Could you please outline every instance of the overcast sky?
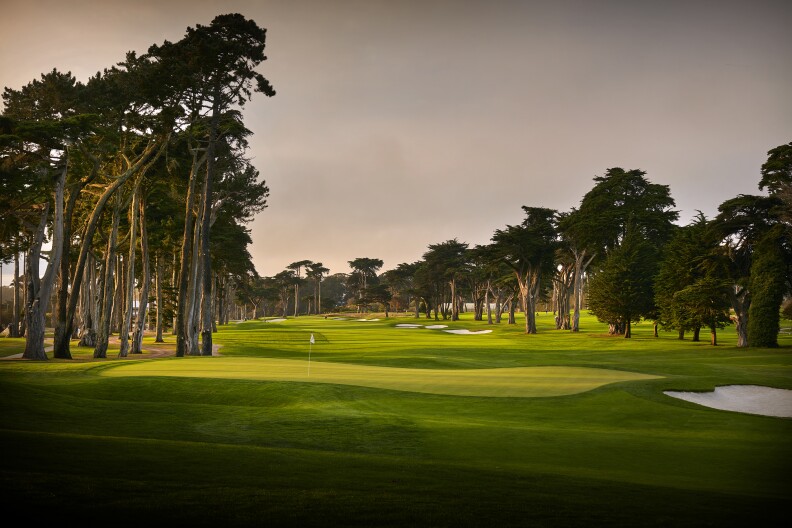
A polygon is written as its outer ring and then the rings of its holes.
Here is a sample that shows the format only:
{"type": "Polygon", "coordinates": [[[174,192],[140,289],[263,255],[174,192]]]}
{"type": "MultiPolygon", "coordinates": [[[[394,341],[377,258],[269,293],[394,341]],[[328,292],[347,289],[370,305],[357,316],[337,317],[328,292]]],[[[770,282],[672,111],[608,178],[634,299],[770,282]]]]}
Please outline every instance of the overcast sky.
{"type": "Polygon", "coordinates": [[[346,262],[360,256],[384,259],[384,270],[419,259],[428,245],[454,238],[473,244],[486,243],[495,229],[522,221],[521,205],[571,209],[593,185],[592,178],[611,167],[645,170],[651,182],[669,185],[684,224],[699,210],[713,217],[719,203],[740,193],[758,194],[759,169],[769,149],[792,140],[792,2],[784,1],[495,1],[334,1],[3,0],[0,40],[0,85],[17,89],[53,68],[71,72],[81,81],[123,59],[126,50],[144,52],[150,44],[179,40],[189,25],[209,24],[215,15],[238,11],[267,29],[267,61],[259,68],[278,91],[274,98],[256,97],[245,107],[246,124],[254,132],[250,154],[271,190],[269,207],[250,224],[254,243],[250,250],[259,274],[273,275],[295,260],[322,261],[333,273],[350,271],[346,262]]]}

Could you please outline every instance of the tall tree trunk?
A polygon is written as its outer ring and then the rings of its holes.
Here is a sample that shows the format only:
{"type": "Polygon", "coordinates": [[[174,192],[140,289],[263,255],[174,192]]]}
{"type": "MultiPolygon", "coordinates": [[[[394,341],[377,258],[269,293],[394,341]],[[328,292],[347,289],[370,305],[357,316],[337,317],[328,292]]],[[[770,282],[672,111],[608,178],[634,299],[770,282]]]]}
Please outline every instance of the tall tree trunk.
{"type": "Polygon", "coordinates": [[[84,285],[81,290],[81,311],[83,315],[81,324],[79,346],[90,347],[94,347],[96,343],[98,312],[97,314],[96,295],[95,272],[96,265],[92,256],[86,262],[83,280],[84,285]]]}
{"type": "Polygon", "coordinates": [[[487,286],[485,293],[484,301],[486,306],[487,320],[488,324],[491,325],[493,324],[492,312],[489,299],[490,285],[488,281],[487,286]]]}
{"type": "Polygon", "coordinates": [[[457,303],[456,288],[456,280],[452,278],[449,282],[451,290],[451,307],[452,311],[451,316],[451,320],[455,321],[459,320],[459,308],[457,303]]]}
{"type": "Polygon", "coordinates": [[[186,353],[189,355],[200,355],[200,350],[198,336],[198,332],[200,321],[200,293],[202,289],[200,281],[202,277],[201,269],[202,265],[202,260],[200,257],[200,237],[201,223],[203,219],[200,213],[196,219],[193,240],[192,254],[196,257],[191,260],[190,267],[190,276],[187,303],[186,353]]]}
{"type": "MultiPolygon", "coordinates": [[[[66,330],[63,335],[70,336],[73,329],[73,321],[77,306],[82,282],[83,272],[88,253],[92,246],[93,237],[102,213],[107,202],[114,194],[116,190],[120,187],[133,175],[139,173],[144,174],[156,161],[162,153],[168,142],[168,136],[155,140],[151,140],[135,162],[130,165],[115,181],[105,188],[91,213],[85,232],[82,236],[80,252],[72,281],[72,286],[69,297],[68,310],[66,317],[66,330]]],[[[68,350],[69,344],[69,339],[63,339],[55,344],[56,354],[62,355],[71,354],[68,350]]]]}
{"type": "Polygon", "coordinates": [[[156,305],[157,310],[156,321],[156,335],[155,342],[160,343],[164,342],[163,335],[163,304],[162,281],[163,275],[162,254],[158,250],[155,256],[156,305]]]}
{"type": "Polygon", "coordinates": [[[217,293],[217,277],[213,275],[212,280],[211,294],[210,296],[212,300],[209,304],[210,318],[211,330],[212,334],[217,332],[217,325],[216,327],[217,316],[216,318],[217,313],[214,301],[216,297],[217,293]]]}
{"type": "Polygon", "coordinates": [[[125,271],[124,298],[124,307],[119,334],[119,339],[120,347],[118,357],[127,357],[130,349],[129,340],[129,332],[132,321],[132,317],[134,309],[134,299],[135,265],[136,255],[139,200],[139,192],[140,178],[133,190],[133,196],[130,209],[129,220],[129,249],[127,266],[125,271]]]}
{"type": "Polygon", "coordinates": [[[79,194],[84,187],[95,178],[98,170],[98,164],[94,169],[89,177],[78,184],[75,188],[70,191],[64,214],[64,243],[66,247],[62,255],[60,266],[60,283],[57,295],[57,320],[54,325],[54,344],[53,357],[63,359],[72,359],[68,342],[72,336],[74,324],[67,321],[68,317],[74,317],[73,313],[69,313],[68,305],[71,265],[71,247],[73,214],[79,194]]]}
{"type": "Polygon", "coordinates": [[[149,253],[145,208],[145,199],[140,199],[139,204],[140,239],[141,243],[141,281],[140,300],[138,304],[138,311],[132,341],[132,354],[142,354],[142,340],[146,324],[150,278],[149,253]]]}
{"type": "Polygon", "coordinates": [[[100,305],[101,309],[100,320],[93,357],[96,358],[107,358],[107,352],[114,298],[115,294],[114,282],[116,255],[116,250],[118,227],[120,221],[121,197],[117,197],[112,218],[112,226],[106,249],[102,283],[101,300],[100,305]]]}
{"type": "Polygon", "coordinates": [[[625,325],[624,338],[631,338],[631,323],[629,318],[628,318],[625,325]]]}
{"type": "Polygon", "coordinates": [[[64,166],[56,182],[54,197],[55,212],[52,229],[53,233],[50,261],[43,277],[39,279],[39,262],[44,233],[47,224],[49,209],[49,202],[44,208],[39,226],[29,253],[28,266],[29,271],[26,314],[27,324],[26,343],[23,359],[46,360],[47,356],[44,349],[45,311],[49,304],[53,288],[55,277],[58,271],[63,250],[64,210],[63,206],[64,190],[68,163],[64,159],[64,166]]]}
{"type": "Polygon", "coordinates": [[[738,339],[737,343],[737,347],[748,347],[748,316],[751,303],[751,299],[750,292],[745,288],[737,286],[730,291],[730,298],[732,307],[735,313],[734,317],[735,327],[738,339]]]}
{"type": "MultiPolygon", "coordinates": [[[[176,287],[178,282],[177,275],[177,271],[179,271],[179,267],[177,265],[177,253],[175,250],[172,254],[172,262],[170,288],[172,293],[176,287]]],[[[177,325],[178,320],[177,318],[178,310],[174,310],[172,315],[172,319],[171,323],[172,327],[171,332],[172,335],[177,335],[179,326],[177,325]]],[[[178,301],[178,295],[177,297],[177,303],[178,301]]]]}
{"type": "Polygon", "coordinates": [[[713,346],[717,346],[717,330],[715,325],[713,324],[714,325],[710,325],[711,337],[711,345],[713,346]]]}
{"type": "Polygon", "coordinates": [[[573,253],[575,261],[574,295],[575,301],[575,306],[572,323],[571,332],[579,332],[579,326],[582,304],[583,278],[585,271],[596,255],[590,256],[586,261],[586,250],[580,251],[576,251],[573,253]]]}
{"type": "Polygon", "coordinates": [[[22,267],[24,276],[21,284],[22,286],[22,314],[20,324],[20,328],[19,337],[26,337],[27,317],[26,310],[27,302],[28,282],[27,278],[29,274],[27,267],[27,253],[24,251],[22,255],[23,261],[22,267]]]}
{"type": "Polygon", "coordinates": [[[20,286],[19,263],[19,257],[18,248],[15,248],[14,259],[14,282],[13,305],[13,311],[10,331],[9,332],[9,337],[19,337],[19,327],[20,297],[20,286]]]}
{"type": "Polygon", "coordinates": [[[211,356],[213,349],[212,340],[213,322],[212,295],[213,279],[210,247],[211,217],[213,194],[213,183],[215,176],[215,152],[220,116],[220,102],[221,96],[219,88],[214,95],[213,113],[211,117],[209,133],[209,141],[207,147],[207,160],[206,175],[203,196],[203,220],[201,234],[201,250],[203,273],[203,327],[201,337],[202,350],[200,355],[211,356]]]}
{"type": "Polygon", "coordinates": [[[122,253],[118,252],[117,255],[115,283],[115,293],[114,302],[111,320],[111,334],[120,332],[123,319],[124,299],[124,288],[126,276],[125,275],[126,266],[124,265],[125,261],[122,253]]]}
{"type": "Polygon", "coordinates": [[[525,275],[517,275],[520,293],[522,307],[525,313],[525,332],[528,334],[536,334],[537,332],[535,312],[536,308],[536,299],[538,295],[539,288],[541,281],[541,277],[536,273],[530,273],[525,275]]]}
{"type": "Polygon", "coordinates": [[[187,193],[185,211],[185,223],[181,249],[181,260],[180,265],[176,320],[174,326],[177,337],[176,356],[183,357],[187,351],[188,308],[187,303],[187,297],[191,267],[190,262],[198,256],[193,254],[192,260],[190,253],[193,246],[194,228],[194,216],[193,211],[195,203],[195,192],[196,182],[200,168],[206,160],[207,156],[198,157],[198,152],[194,150],[192,164],[187,193]]]}

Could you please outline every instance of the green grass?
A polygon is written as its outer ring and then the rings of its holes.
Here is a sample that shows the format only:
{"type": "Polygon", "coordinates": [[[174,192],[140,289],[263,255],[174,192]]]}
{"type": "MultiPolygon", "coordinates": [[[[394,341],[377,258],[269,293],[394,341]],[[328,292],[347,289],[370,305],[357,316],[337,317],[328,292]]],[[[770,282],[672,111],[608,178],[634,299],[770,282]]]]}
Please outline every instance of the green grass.
{"type": "MultiPolygon", "coordinates": [[[[303,317],[280,323],[250,322],[229,325],[214,336],[222,357],[90,361],[88,350],[76,350],[77,361],[0,361],[0,440],[4,455],[0,481],[9,512],[22,511],[32,522],[51,515],[82,520],[84,524],[171,522],[196,525],[406,526],[785,526],[792,506],[792,420],[708,409],[663,395],[667,389],[710,390],[719,385],[747,383],[792,389],[792,338],[784,335],[779,349],[737,349],[733,330],[721,331],[719,347],[679,340],[671,332],[654,339],[649,325],[638,325],[632,340],[604,336],[604,327],[587,316],[580,334],[551,330],[552,315],[540,314],[540,335],[525,336],[521,326],[500,325],[487,335],[453,335],[438,330],[394,328],[397,323],[435,324],[403,317],[371,322],[303,317]],[[307,376],[309,337],[313,333],[311,377],[307,376]]],[[[449,328],[486,328],[466,315],[449,328]]],[[[10,355],[13,348],[0,341],[0,354],[10,355]]]]}

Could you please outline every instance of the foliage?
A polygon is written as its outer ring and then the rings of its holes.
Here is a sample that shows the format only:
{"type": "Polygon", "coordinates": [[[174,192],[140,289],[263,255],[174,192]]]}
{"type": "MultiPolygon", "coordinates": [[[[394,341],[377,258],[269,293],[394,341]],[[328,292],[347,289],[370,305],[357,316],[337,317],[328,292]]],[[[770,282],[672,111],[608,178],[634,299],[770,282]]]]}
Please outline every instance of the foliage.
{"type": "Polygon", "coordinates": [[[781,241],[783,231],[781,226],[777,226],[765,235],[756,245],[751,271],[750,283],[753,299],[749,310],[748,329],[749,346],[762,347],[777,347],[780,324],[780,309],[784,294],[784,280],[787,267],[783,254],[781,241]]]}
{"type": "Polygon", "coordinates": [[[611,251],[600,269],[591,279],[588,301],[591,311],[601,321],[616,325],[616,330],[624,333],[625,337],[631,337],[631,323],[639,322],[641,318],[650,315],[654,309],[652,280],[656,271],[656,253],[653,246],[645,241],[638,229],[628,228],[620,245],[611,251]]]}

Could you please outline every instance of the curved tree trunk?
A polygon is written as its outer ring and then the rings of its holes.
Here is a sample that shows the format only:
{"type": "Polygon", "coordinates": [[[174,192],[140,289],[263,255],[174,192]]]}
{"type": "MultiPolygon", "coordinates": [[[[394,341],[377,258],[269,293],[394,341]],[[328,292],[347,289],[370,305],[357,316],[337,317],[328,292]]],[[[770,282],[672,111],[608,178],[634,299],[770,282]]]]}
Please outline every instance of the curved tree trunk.
{"type": "Polygon", "coordinates": [[[201,355],[211,357],[213,349],[212,341],[213,323],[213,282],[210,247],[211,217],[213,194],[213,183],[215,176],[215,150],[217,139],[220,115],[220,103],[221,95],[218,88],[214,95],[213,113],[211,117],[207,150],[207,159],[206,176],[204,184],[203,201],[203,217],[201,233],[201,249],[203,293],[202,312],[201,355]]]}
{"type": "Polygon", "coordinates": [[[162,281],[163,275],[162,256],[160,252],[157,252],[155,256],[156,305],[157,310],[156,321],[156,335],[155,342],[160,343],[164,342],[163,335],[163,304],[162,281]]]}
{"type": "Polygon", "coordinates": [[[20,286],[19,263],[19,254],[16,247],[15,249],[14,258],[14,282],[13,305],[13,311],[11,323],[11,327],[9,333],[9,337],[19,337],[19,322],[20,300],[20,286]]]}
{"type": "MultiPolygon", "coordinates": [[[[139,172],[144,174],[161,155],[167,142],[168,136],[157,140],[151,140],[135,162],[104,190],[91,213],[85,232],[82,237],[80,252],[74,272],[66,317],[66,329],[62,334],[65,338],[71,335],[82,282],[83,272],[87,258],[99,220],[107,202],[122,185],[133,175],[139,172]]],[[[54,344],[57,355],[70,355],[69,349],[69,339],[61,339],[54,344]]]]}
{"type": "Polygon", "coordinates": [[[126,278],[124,285],[124,306],[121,324],[119,330],[119,339],[120,347],[118,357],[127,357],[130,348],[129,341],[129,332],[132,321],[132,315],[134,308],[134,299],[135,265],[137,238],[139,192],[140,179],[133,190],[133,196],[130,209],[129,222],[129,250],[127,266],[124,274],[126,278]]]}
{"type": "Polygon", "coordinates": [[[738,339],[737,344],[738,347],[749,347],[748,336],[748,317],[751,301],[750,293],[747,289],[737,286],[730,291],[730,298],[732,307],[735,313],[734,317],[735,327],[738,339]]]}
{"type": "Polygon", "coordinates": [[[99,327],[97,334],[93,357],[96,358],[106,358],[109,338],[114,296],[114,281],[116,254],[116,248],[118,227],[120,220],[120,199],[117,197],[117,202],[113,212],[111,233],[109,238],[105,255],[105,261],[103,275],[100,307],[101,311],[99,327]]]}
{"type": "Polygon", "coordinates": [[[54,196],[55,212],[52,229],[53,233],[50,261],[43,277],[39,280],[39,263],[41,247],[49,213],[49,204],[45,205],[28,259],[28,270],[29,270],[26,313],[27,325],[26,342],[23,357],[27,359],[43,360],[47,359],[44,347],[45,315],[52,294],[55,276],[59,267],[63,249],[64,214],[63,201],[67,167],[67,162],[57,180],[54,196]]]}
{"type": "Polygon", "coordinates": [[[176,317],[174,325],[174,331],[177,337],[176,356],[183,357],[187,351],[187,344],[188,311],[187,300],[190,272],[190,262],[198,256],[193,254],[193,259],[190,258],[193,245],[194,227],[194,216],[193,212],[195,201],[195,188],[200,168],[206,160],[206,154],[199,158],[197,151],[194,151],[191,173],[190,174],[185,207],[185,223],[181,248],[181,257],[179,269],[179,284],[177,289],[178,295],[176,317]]]}
{"type": "Polygon", "coordinates": [[[586,250],[579,252],[574,252],[575,264],[575,273],[573,291],[575,301],[575,305],[571,327],[571,331],[578,332],[580,327],[580,317],[582,306],[583,277],[586,270],[596,255],[591,256],[585,261],[586,254],[586,250]]]}
{"type": "Polygon", "coordinates": [[[137,316],[132,341],[132,354],[142,354],[142,340],[146,323],[148,303],[150,276],[148,242],[145,209],[145,200],[141,199],[139,205],[140,238],[141,242],[141,261],[142,269],[140,297],[137,316]]]}

